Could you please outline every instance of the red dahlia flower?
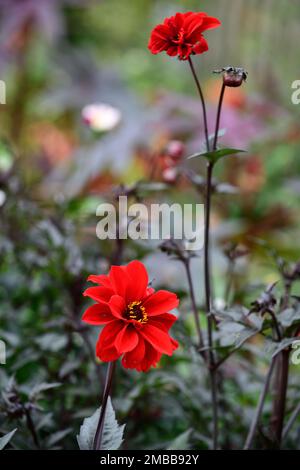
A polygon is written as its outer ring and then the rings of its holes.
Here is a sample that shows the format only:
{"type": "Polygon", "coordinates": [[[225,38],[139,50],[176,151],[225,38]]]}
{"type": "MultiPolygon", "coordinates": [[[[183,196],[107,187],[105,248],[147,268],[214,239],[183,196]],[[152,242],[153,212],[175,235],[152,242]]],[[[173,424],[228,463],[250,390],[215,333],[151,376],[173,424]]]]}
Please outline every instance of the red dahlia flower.
{"type": "Polygon", "coordinates": [[[191,12],[185,13],[178,13],[174,16],[165,19],[163,24],[158,24],[153,30],[149,42],[148,47],[153,54],[157,54],[161,52],[166,51],[169,56],[178,56],[180,60],[187,60],[191,54],[200,54],[208,50],[208,45],[206,40],[202,34],[206,30],[218,27],[221,23],[217,18],[211,17],[202,12],[195,13],[191,12]]]}
{"type": "Polygon", "coordinates": [[[86,310],[83,316],[83,321],[95,325],[105,325],[100,334],[96,347],[96,354],[103,362],[114,361],[123,355],[122,364],[125,368],[130,368],[145,372],[152,366],[156,366],[163,353],[171,356],[174,350],[178,347],[178,343],[170,337],[168,331],[176,320],[175,316],[167,312],[177,306],[179,302],[177,296],[170,292],[163,290],[155,292],[153,288],[148,288],[148,275],[144,265],[138,261],[132,261],[126,266],[112,266],[108,275],[92,275],[87,279],[99,285],[88,289],[83,293],[97,302],[86,310]]]}

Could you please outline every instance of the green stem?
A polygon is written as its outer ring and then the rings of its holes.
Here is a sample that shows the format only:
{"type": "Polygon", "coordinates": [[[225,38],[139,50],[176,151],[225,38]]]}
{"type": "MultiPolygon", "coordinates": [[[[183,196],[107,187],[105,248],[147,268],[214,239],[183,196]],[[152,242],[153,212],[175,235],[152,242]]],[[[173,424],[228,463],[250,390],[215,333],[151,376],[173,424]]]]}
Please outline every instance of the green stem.
{"type": "Polygon", "coordinates": [[[224,96],[226,87],[223,82],[222,86],[219,101],[217,115],[215,131],[213,145],[213,150],[215,151],[217,148],[217,144],[219,132],[220,124],[221,113],[222,109],[224,96]]]}
{"type": "Polygon", "coordinates": [[[195,323],[198,336],[199,349],[201,350],[203,348],[204,344],[202,332],[197,308],[195,296],[193,283],[191,274],[190,265],[190,260],[186,260],[184,264],[186,269],[187,278],[189,287],[190,294],[195,323]]]}
{"type": "Polygon", "coordinates": [[[189,57],[188,60],[190,67],[200,98],[202,106],[204,123],[204,128],[205,136],[207,151],[209,151],[210,150],[209,139],[208,125],[207,118],[206,106],[202,89],[196,73],[194,67],[191,57],[189,57]]]}
{"type": "Polygon", "coordinates": [[[206,186],[205,207],[206,207],[205,216],[204,251],[204,269],[205,291],[205,298],[207,321],[208,340],[209,358],[210,377],[212,402],[213,420],[213,449],[218,449],[218,406],[217,389],[216,370],[214,367],[215,360],[213,350],[213,319],[211,311],[211,294],[210,271],[209,243],[210,223],[211,194],[213,163],[208,163],[207,168],[206,186]]]}
{"type": "Polygon", "coordinates": [[[267,375],[266,378],[264,386],[259,399],[255,414],[254,415],[250,428],[247,438],[245,443],[244,450],[248,450],[251,448],[252,444],[260,418],[263,408],[268,391],[274,367],[276,362],[276,358],[273,358],[267,375]]]}
{"type": "Polygon", "coordinates": [[[289,350],[283,350],[280,354],[278,359],[278,375],[279,373],[278,390],[275,405],[274,415],[273,422],[273,430],[276,441],[279,447],[281,444],[285,413],[287,390],[288,386],[289,366],[289,350]]]}

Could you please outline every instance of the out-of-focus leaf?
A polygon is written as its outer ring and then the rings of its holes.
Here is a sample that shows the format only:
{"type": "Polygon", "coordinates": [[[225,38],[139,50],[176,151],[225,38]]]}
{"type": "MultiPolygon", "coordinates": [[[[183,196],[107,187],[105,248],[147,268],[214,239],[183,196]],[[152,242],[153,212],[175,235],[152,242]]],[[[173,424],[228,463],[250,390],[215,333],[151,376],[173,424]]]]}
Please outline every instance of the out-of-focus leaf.
{"type": "MultiPolygon", "coordinates": [[[[105,415],[102,442],[102,450],[118,450],[123,441],[123,436],[125,425],[119,425],[115,417],[115,412],[112,405],[110,397],[108,399],[105,415]]],[[[77,441],[81,450],[90,450],[93,448],[93,444],[101,409],[101,407],[95,411],[91,417],[85,418],[80,428],[80,432],[77,436],[77,441]]]]}
{"type": "Polygon", "coordinates": [[[51,428],[49,427],[53,426],[53,413],[50,412],[42,416],[40,420],[36,423],[36,430],[39,431],[40,429],[47,428],[51,428]]]}
{"type": "Polygon", "coordinates": [[[38,343],[41,348],[41,349],[53,352],[56,352],[62,349],[66,346],[67,342],[67,337],[65,336],[54,333],[47,333],[36,339],[37,344],[38,343]]]}
{"type": "Polygon", "coordinates": [[[221,159],[221,158],[239,153],[245,153],[245,151],[240,149],[228,148],[222,148],[224,149],[220,149],[213,151],[201,153],[196,153],[188,157],[188,159],[198,158],[199,157],[206,158],[210,163],[214,164],[221,159]]]}
{"type": "Polygon", "coordinates": [[[69,360],[71,361],[66,361],[61,368],[59,372],[59,378],[61,378],[61,379],[65,377],[75,370],[80,366],[80,361],[78,360],[69,360]]]}
{"type": "Polygon", "coordinates": [[[232,320],[238,322],[242,320],[242,319],[246,317],[249,311],[247,308],[240,306],[236,306],[231,308],[220,310],[222,309],[219,309],[215,312],[214,312],[216,316],[224,320],[232,320]]]}
{"type": "Polygon", "coordinates": [[[236,186],[234,186],[228,183],[219,183],[216,187],[216,192],[222,194],[236,194],[240,191],[239,190],[236,186]]]}
{"type": "Polygon", "coordinates": [[[257,328],[245,326],[239,323],[230,321],[222,321],[219,325],[219,331],[220,345],[224,347],[231,346],[238,348],[242,346],[244,342],[251,338],[253,336],[257,334],[260,330],[257,328]]]}
{"type": "Polygon", "coordinates": [[[262,328],[264,321],[264,319],[258,315],[254,313],[250,313],[252,314],[248,315],[247,320],[250,324],[250,325],[259,330],[262,328]]]}
{"type": "Polygon", "coordinates": [[[292,308],[288,308],[281,312],[277,317],[278,322],[284,327],[288,327],[292,325],[296,321],[300,320],[300,308],[296,309],[292,308]]]}
{"type": "Polygon", "coordinates": [[[32,399],[36,398],[39,394],[50,389],[52,389],[61,386],[61,383],[42,383],[34,386],[29,396],[32,399]]]}
{"type": "Polygon", "coordinates": [[[272,355],[272,357],[275,357],[278,353],[292,345],[295,341],[299,341],[299,339],[298,337],[294,337],[292,338],[286,338],[281,341],[282,342],[277,343],[277,345],[272,355]]]}
{"type": "Polygon", "coordinates": [[[17,428],[16,428],[9,433],[0,438],[0,450],[3,450],[4,448],[9,442],[17,430],[17,428]]]}
{"type": "MultiPolygon", "coordinates": [[[[218,138],[219,138],[223,137],[226,133],[226,129],[224,128],[225,129],[220,129],[218,133],[218,138]]],[[[211,133],[208,137],[209,142],[212,143],[213,143],[215,137],[215,133],[211,133]]],[[[204,141],[201,146],[201,151],[203,148],[203,152],[206,151],[207,146],[206,141],[204,141]]]]}
{"type": "Polygon", "coordinates": [[[48,447],[46,448],[50,448],[52,447],[60,441],[67,435],[71,433],[72,429],[71,428],[67,428],[67,429],[53,433],[47,440],[46,446],[48,447]]]}
{"type": "Polygon", "coordinates": [[[189,440],[191,433],[191,431],[193,430],[189,429],[188,430],[181,434],[171,443],[167,449],[168,450],[188,450],[189,448],[189,440]]]}

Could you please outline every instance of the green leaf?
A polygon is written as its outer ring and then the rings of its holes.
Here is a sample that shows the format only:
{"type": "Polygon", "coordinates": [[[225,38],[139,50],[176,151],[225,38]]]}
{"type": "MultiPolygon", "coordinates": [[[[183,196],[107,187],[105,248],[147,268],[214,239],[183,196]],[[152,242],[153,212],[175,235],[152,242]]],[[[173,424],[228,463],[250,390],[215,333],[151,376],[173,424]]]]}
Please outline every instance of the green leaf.
{"type": "Polygon", "coordinates": [[[14,429],[14,430],[0,438],[0,450],[3,450],[4,448],[9,442],[17,430],[17,428],[14,429]]]}
{"type": "Polygon", "coordinates": [[[191,432],[191,429],[188,429],[188,430],[178,436],[175,439],[169,446],[167,449],[168,450],[188,450],[189,448],[189,443],[188,443],[191,432]]]}
{"type": "MultiPolygon", "coordinates": [[[[223,129],[220,129],[218,133],[218,139],[219,139],[225,135],[227,131],[224,127],[223,129]]],[[[215,132],[214,132],[208,136],[209,143],[213,144],[215,137],[215,132]]],[[[206,146],[206,141],[205,141],[202,143],[201,150],[203,149],[203,152],[205,152],[207,147],[206,146]]]]}
{"type": "Polygon", "coordinates": [[[61,386],[61,383],[57,383],[43,383],[35,385],[32,389],[29,396],[30,396],[31,399],[33,399],[37,398],[38,395],[45,391],[61,386]]]}
{"type": "MultiPolygon", "coordinates": [[[[122,443],[125,425],[120,426],[115,417],[115,412],[112,406],[110,396],[108,399],[105,416],[102,440],[102,450],[118,450],[122,443]]],[[[96,431],[101,409],[101,407],[94,412],[92,416],[85,418],[80,428],[80,432],[77,436],[77,440],[80,450],[92,450],[94,438],[96,431]]]]}
{"type": "Polygon", "coordinates": [[[220,149],[213,151],[201,153],[196,153],[188,157],[188,159],[203,157],[207,159],[210,163],[215,164],[217,161],[226,156],[233,155],[239,153],[245,153],[246,151],[240,149],[228,148],[222,148],[224,149],[220,149]]]}
{"type": "Polygon", "coordinates": [[[272,359],[273,358],[283,350],[289,348],[294,342],[298,340],[299,342],[299,337],[294,337],[292,338],[286,338],[281,341],[282,342],[277,343],[274,351],[272,355],[272,359]]]}
{"type": "Polygon", "coordinates": [[[280,324],[284,327],[289,327],[294,323],[299,321],[300,319],[300,309],[299,307],[296,309],[292,308],[288,308],[281,312],[277,317],[278,320],[280,324]]]}
{"type": "Polygon", "coordinates": [[[53,333],[45,333],[45,334],[39,337],[35,340],[42,350],[45,351],[57,352],[61,350],[66,346],[67,342],[67,338],[61,334],[53,333]]]}
{"type": "Polygon", "coordinates": [[[253,327],[245,326],[235,321],[230,321],[222,320],[219,325],[219,333],[220,345],[223,347],[234,346],[235,348],[239,348],[249,339],[259,333],[260,329],[259,327],[253,324],[253,327]]]}
{"type": "Polygon", "coordinates": [[[73,431],[72,430],[71,428],[67,428],[67,429],[53,433],[54,434],[51,434],[47,440],[46,447],[49,448],[53,447],[56,444],[69,434],[73,431]]]}

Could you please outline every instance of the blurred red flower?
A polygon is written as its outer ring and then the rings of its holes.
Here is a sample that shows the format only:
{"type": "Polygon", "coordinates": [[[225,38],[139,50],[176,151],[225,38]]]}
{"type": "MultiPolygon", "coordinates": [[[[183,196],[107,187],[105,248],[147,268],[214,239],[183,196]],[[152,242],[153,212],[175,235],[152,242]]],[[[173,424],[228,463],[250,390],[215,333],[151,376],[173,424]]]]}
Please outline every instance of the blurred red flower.
{"type": "Polygon", "coordinates": [[[98,302],[85,310],[83,321],[95,325],[105,325],[100,334],[96,347],[96,354],[103,362],[114,361],[123,355],[122,364],[125,368],[146,372],[151,366],[155,366],[163,354],[171,355],[178,346],[177,342],[169,336],[169,330],[176,320],[175,316],[167,312],[178,306],[179,301],[176,295],[168,291],[162,290],[155,292],[153,288],[148,288],[148,276],[145,266],[140,261],[133,261],[125,266],[112,266],[108,275],[92,275],[87,279],[100,285],[88,288],[83,294],[98,302]]]}
{"type": "Polygon", "coordinates": [[[149,42],[148,47],[153,54],[157,54],[164,51],[171,56],[178,56],[180,60],[187,60],[191,54],[200,54],[208,50],[208,44],[202,33],[207,30],[218,27],[221,23],[217,18],[211,17],[202,12],[195,13],[191,12],[185,13],[176,13],[176,15],[165,19],[164,23],[157,25],[153,30],[149,42]]]}

